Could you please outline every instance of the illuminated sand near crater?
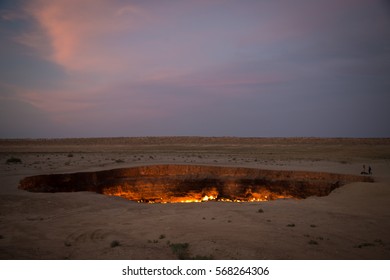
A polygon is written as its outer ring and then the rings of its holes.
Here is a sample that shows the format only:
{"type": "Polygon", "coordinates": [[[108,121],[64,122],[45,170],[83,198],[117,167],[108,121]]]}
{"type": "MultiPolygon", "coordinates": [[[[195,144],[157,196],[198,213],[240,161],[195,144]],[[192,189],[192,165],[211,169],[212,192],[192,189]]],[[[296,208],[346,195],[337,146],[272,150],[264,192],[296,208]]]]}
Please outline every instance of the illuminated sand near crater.
{"type": "Polygon", "coordinates": [[[219,259],[390,259],[390,140],[386,139],[236,138],[154,137],[140,138],[64,139],[44,140],[0,140],[0,259],[178,259],[168,244],[189,244],[187,254],[189,258],[201,257],[219,259]],[[363,164],[372,167],[373,176],[360,176],[363,164]],[[21,163],[5,163],[12,157],[21,159],[21,163]],[[205,200],[211,201],[199,203],[167,203],[205,200]],[[244,201],[244,203],[227,203],[223,201],[244,201]]]}

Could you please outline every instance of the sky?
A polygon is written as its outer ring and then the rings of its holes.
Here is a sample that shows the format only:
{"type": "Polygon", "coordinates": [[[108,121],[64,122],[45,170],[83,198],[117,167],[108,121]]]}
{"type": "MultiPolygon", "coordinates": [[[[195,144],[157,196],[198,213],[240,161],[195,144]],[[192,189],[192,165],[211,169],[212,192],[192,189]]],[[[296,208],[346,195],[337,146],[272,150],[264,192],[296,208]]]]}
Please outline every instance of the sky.
{"type": "Polygon", "coordinates": [[[227,136],[250,137],[390,137],[390,0],[384,0],[107,0],[0,0],[0,138],[120,137],[133,136],[227,136]]]}

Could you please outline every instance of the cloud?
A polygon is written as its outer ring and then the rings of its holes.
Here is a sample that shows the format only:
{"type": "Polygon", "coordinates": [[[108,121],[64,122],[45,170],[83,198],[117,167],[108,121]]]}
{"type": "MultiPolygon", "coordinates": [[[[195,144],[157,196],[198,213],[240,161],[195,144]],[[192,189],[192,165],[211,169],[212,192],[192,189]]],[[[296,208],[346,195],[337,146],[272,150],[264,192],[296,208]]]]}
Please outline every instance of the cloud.
{"type": "MultiPolygon", "coordinates": [[[[144,18],[143,12],[140,8],[121,4],[124,2],[99,0],[74,1],[60,0],[56,1],[42,0],[33,1],[26,10],[33,16],[40,27],[39,31],[46,36],[51,48],[49,55],[49,59],[70,71],[98,71],[106,73],[115,70],[122,70],[124,64],[130,63],[127,56],[124,56],[126,47],[128,47],[122,37],[136,28],[144,18]]],[[[31,37],[26,36],[28,40],[31,37]]]]}
{"type": "MultiPolygon", "coordinates": [[[[381,2],[365,0],[291,1],[186,1],[56,0],[32,0],[26,2],[24,18],[17,24],[17,12],[1,13],[8,30],[0,36],[12,34],[17,42],[37,51],[32,52],[20,47],[1,54],[8,62],[2,64],[3,81],[17,84],[13,93],[14,107],[26,108],[30,106],[60,126],[73,127],[80,132],[99,134],[99,127],[109,127],[108,132],[117,134],[124,130],[146,134],[162,134],[166,131],[170,134],[246,134],[267,135],[300,134],[306,130],[320,133],[322,128],[353,127],[353,120],[363,121],[358,111],[364,109],[367,115],[378,104],[383,104],[390,85],[387,81],[390,31],[388,15],[381,2]],[[343,115],[348,109],[351,113],[351,120],[334,126],[335,119],[343,115]],[[333,109],[335,117],[328,115],[333,109]],[[354,99],[363,104],[353,104],[354,99]]],[[[381,113],[371,113],[370,119],[378,119],[381,113]]]]}

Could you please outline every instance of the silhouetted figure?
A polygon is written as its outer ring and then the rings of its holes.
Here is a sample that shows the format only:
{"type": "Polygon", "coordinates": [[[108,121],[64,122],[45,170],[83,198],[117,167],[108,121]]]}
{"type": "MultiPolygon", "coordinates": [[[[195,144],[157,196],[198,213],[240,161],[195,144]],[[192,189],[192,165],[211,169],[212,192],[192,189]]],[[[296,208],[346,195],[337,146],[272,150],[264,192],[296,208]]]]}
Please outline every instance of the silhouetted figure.
{"type": "Polygon", "coordinates": [[[368,174],[372,175],[370,174],[372,174],[372,170],[370,165],[368,168],[368,174]]]}
{"type": "Polygon", "coordinates": [[[366,172],[365,165],[363,165],[363,171],[361,173],[362,175],[366,175],[369,173],[366,172]]]}

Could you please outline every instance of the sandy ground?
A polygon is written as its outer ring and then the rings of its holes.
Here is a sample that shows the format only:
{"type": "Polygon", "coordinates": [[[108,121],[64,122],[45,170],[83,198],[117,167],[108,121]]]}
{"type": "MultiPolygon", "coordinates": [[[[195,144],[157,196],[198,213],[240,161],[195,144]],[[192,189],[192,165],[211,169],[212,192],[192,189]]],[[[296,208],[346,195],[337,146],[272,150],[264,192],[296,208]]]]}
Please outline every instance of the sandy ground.
{"type": "Polygon", "coordinates": [[[137,138],[42,140],[0,140],[0,259],[178,259],[179,253],[171,249],[187,243],[186,257],[195,258],[234,259],[390,259],[390,139],[278,139],[206,138],[183,137],[179,138],[137,138]],[[336,190],[326,197],[313,197],[303,200],[290,199],[265,202],[241,203],[214,202],[181,204],[144,204],[87,192],[65,193],[31,193],[17,189],[19,180],[30,175],[86,171],[165,163],[237,166],[272,169],[325,171],[338,173],[359,174],[364,164],[373,168],[375,183],[352,183],[336,190]],[[6,164],[6,160],[12,157],[20,158],[22,163],[6,164]]]}

